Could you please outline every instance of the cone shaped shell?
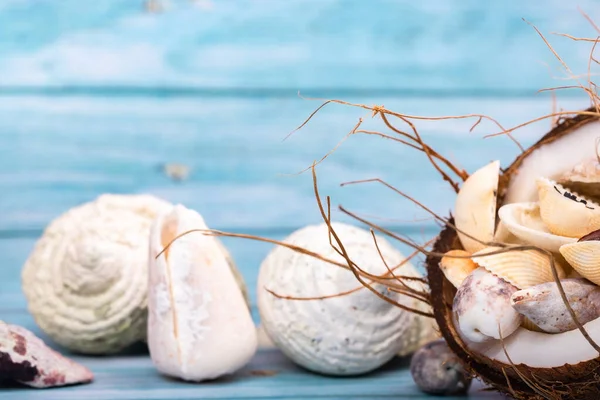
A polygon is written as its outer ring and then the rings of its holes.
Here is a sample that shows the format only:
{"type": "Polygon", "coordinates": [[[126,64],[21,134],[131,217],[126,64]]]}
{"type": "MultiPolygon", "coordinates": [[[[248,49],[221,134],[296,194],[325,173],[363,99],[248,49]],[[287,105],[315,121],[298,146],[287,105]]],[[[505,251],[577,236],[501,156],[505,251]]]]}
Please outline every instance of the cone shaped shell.
{"type": "Polygon", "coordinates": [[[573,268],[578,273],[583,277],[600,286],[600,241],[593,240],[595,241],[586,241],[565,245],[560,248],[560,252],[566,260],[573,268]]]}
{"type": "Polygon", "coordinates": [[[578,238],[587,234],[600,228],[600,206],[592,201],[581,196],[576,193],[572,193],[560,185],[553,181],[540,177],[537,181],[539,199],[540,215],[545,224],[552,233],[557,235],[578,238]]]}
{"type": "Polygon", "coordinates": [[[530,203],[516,203],[504,205],[499,209],[498,213],[503,227],[517,237],[527,244],[533,245],[542,249],[557,253],[562,245],[577,242],[576,238],[565,237],[552,234],[544,224],[541,218],[539,204],[532,202],[530,203]]]}
{"type": "Polygon", "coordinates": [[[199,232],[192,232],[173,241],[170,246],[163,250],[175,237],[191,230],[208,229],[203,219],[198,213],[178,204],[170,212],[162,213],[155,219],[150,232],[148,298],[148,344],[153,364],[163,374],[191,381],[204,381],[233,373],[250,361],[257,348],[257,333],[249,310],[222,248],[215,237],[199,232]]]}
{"type": "MultiPolygon", "coordinates": [[[[489,247],[473,254],[473,261],[509,283],[520,289],[527,288],[541,283],[553,281],[553,277],[550,260],[548,256],[540,252],[533,250],[517,250],[494,254],[486,256],[484,254],[490,253],[502,250],[500,247],[489,247]]],[[[564,278],[565,274],[561,265],[555,261],[555,266],[560,278],[564,278]]]]}
{"type": "Polygon", "coordinates": [[[492,241],[494,236],[496,213],[496,203],[499,173],[499,161],[494,161],[473,173],[463,184],[456,198],[454,212],[455,224],[458,231],[458,235],[465,250],[471,253],[482,249],[487,246],[479,241],[486,243],[492,241]],[[469,236],[474,237],[480,241],[470,238],[469,236]]]}

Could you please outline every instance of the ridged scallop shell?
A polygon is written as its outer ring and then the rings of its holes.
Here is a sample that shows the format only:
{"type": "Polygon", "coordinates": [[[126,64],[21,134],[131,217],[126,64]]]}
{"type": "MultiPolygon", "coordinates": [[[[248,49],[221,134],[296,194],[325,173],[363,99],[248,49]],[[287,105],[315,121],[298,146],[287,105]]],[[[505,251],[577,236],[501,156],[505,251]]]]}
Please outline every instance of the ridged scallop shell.
{"type": "Polygon", "coordinates": [[[560,252],[566,260],[573,268],[578,273],[583,277],[600,286],[600,241],[593,240],[591,241],[583,241],[565,245],[560,248],[560,252]]]}
{"type": "Polygon", "coordinates": [[[540,214],[541,218],[551,233],[561,236],[578,238],[590,232],[600,229],[600,205],[576,193],[572,193],[559,184],[546,178],[538,178],[537,183],[539,200],[540,214]]]}
{"type": "Polygon", "coordinates": [[[499,161],[494,161],[473,173],[463,184],[456,198],[454,213],[455,224],[460,241],[466,251],[472,253],[486,247],[485,243],[491,242],[494,236],[496,213],[497,194],[500,166],[499,161]],[[475,237],[478,241],[471,238],[469,236],[475,237]]]}
{"type": "Polygon", "coordinates": [[[504,205],[499,209],[498,214],[503,226],[514,235],[526,243],[555,253],[559,253],[559,248],[564,245],[577,242],[576,238],[565,237],[552,234],[544,224],[541,218],[539,204],[532,202],[530,203],[515,203],[504,205]]]}
{"type": "MultiPolygon", "coordinates": [[[[485,256],[483,255],[503,249],[499,247],[489,247],[478,252],[474,253],[472,258],[474,262],[516,287],[520,289],[527,288],[542,283],[554,281],[550,261],[548,256],[538,251],[532,250],[514,250],[485,256]]],[[[559,277],[564,279],[565,275],[563,267],[557,260],[554,261],[559,277]]]]}

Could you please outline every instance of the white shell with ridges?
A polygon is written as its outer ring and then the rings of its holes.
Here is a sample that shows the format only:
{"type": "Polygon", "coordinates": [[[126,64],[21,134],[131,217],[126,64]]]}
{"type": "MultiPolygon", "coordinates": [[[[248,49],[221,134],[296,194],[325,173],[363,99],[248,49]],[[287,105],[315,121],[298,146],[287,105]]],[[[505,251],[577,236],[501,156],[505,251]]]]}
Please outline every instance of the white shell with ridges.
{"type": "Polygon", "coordinates": [[[194,229],[208,229],[202,217],[194,211],[177,204],[170,212],[159,215],[153,224],[150,236],[150,250],[148,300],[148,344],[153,363],[161,373],[186,380],[197,381],[212,379],[235,372],[249,362],[257,348],[257,334],[250,312],[221,247],[215,237],[199,232],[193,232],[179,238],[159,256],[164,247],[181,233],[194,229]]]}
{"type": "Polygon", "coordinates": [[[486,247],[486,243],[493,241],[495,229],[497,194],[500,166],[499,161],[495,161],[476,171],[463,183],[455,200],[454,221],[460,241],[466,251],[472,253],[486,247]]]}
{"type": "MultiPolygon", "coordinates": [[[[473,261],[487,270],[520,289],[527,288],[542,283],[549,282],[554,280],[549,256],[541,252],[534,250],[513,250],[494,254],[484,255],[490,253],[505,250],[499,247],[489,247],[473,254],[473,261]]],[[[554,262],[559,278],[565,278],[565,273],[561,264],[555,258],[554,262]]]]}
{"type": "MultiPolygon", "coordinates": [[[[281,246],[276,246],[268,255],[261,265],[257,287],[258,303],[262,324],[275,345],[294,362],[312,371],[334,375],[354,375],[368,372],[377,368],[399,353],[406,354],[413,352],[424,340],[431,339],[434,330],[424,329],[423,318],[390,304],[364,288],[347,295],[319,300],[294,300],[279,298],[266,290],[271,290],[280,295],[304,298],[333,295],[361,287],[353,272],[281,246]]],[[[353,261],[361,268],[371,273],[383,275],[388,271],[378,253],[371,233],[363,229],[340,223],[332,223],[333,227],[353,261]]],[[[330,245],[327,225],[323,223],[302,228],[288,236],[285,241],[339,262],[346,262],[330,245]]],[[[390,267],[400,264],[405,258],[383,238],[378,237],[378,245],[386,261],[390,267]]],[[[387,291],[385,286],[375,285],[378,291],[412,308],[419,307],[419,302],[409,297],[387,291]]],[[[407,263],[395,271],[397,275],[419,276],[411,264],[407,263]]],[[[413,287],[420,286],[406,282],[413,287]]]]}
{"type": "Polygon", "coordinates": [[[92,201],[70,209],[49,224],[27,260],[22,271],[22,288],[28,302],[28,309],[41,329],[60,345],[78,352],[94,354],[114,353],[135,342],[146,338],[146,300],[148,253],[148,236],[153,218],[159,213],[170,208],[171,204],[149,195],[127,195],[105,194],[92,201]]]}
{"type": "Polygon", "coordinates": [[[589,241],[584,241],[571,244],[565,245],[560,248],[560,252],[566,260],[573,268],[578,273],[583,277],[600,286],[600,241],[596,240],[591,240],[589,241]]]}
{"type": "Polygon", "coordinates": [[[557,253],[562,245],[577,242],[576,238],[565,237],[552,234],[544,224],[541,218],[539,204],[534,202],[528,203],[515,203],[502,206],[498,211],[499,216],[503,227],[526,244],[532,245],[542,249],[557,253]]]}

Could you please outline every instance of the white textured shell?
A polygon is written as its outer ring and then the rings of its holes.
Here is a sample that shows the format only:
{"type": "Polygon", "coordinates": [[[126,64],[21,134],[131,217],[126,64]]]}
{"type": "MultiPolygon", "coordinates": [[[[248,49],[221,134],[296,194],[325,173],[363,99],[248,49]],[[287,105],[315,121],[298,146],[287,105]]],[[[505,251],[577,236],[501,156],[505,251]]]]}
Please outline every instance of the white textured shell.
{"type": "MultiPolygon", "coordinates": [[[[304,298],[333,295],[360,287],[359,283],[351,271],[339,267],[278,245],[268,255],[261,265],[257,286],[258,306],[262,323],[269,336],[280,350],[296,363],[315,372],[334,375],[354,375],[368,372],[381,366],[396,354],[409,354],[436,335],[428,319],[403,310],[381,299],[365,288],[347,295],[319,300],[294,300],[278,298],[266,290],[271,290],[280,295],[304,298]]],[[[377,251],[372,235],[368,231],[342,223],[332,223],[333,227],[351,258],[359,267],[373,274],[385,274],[387,270],[377,251]]],[[[306,226],[292,234],[284,241],[340,262],[346,262],[330,245],[327,224],[306,226]]],[[[400,264],[405,258],[384,239],[378,237],[377,243],[386,261],[390,267],[400,264]]],[[[420,307],[414,299],[388,291],[382,286],[375,286],[382,293],[410,307],[420,307]]],[[[398,275],[420,276],[408,261],[394,272],[398,275]]]]}
{"type": "Polygon", "coordinates": [[[216,237],[197,232],[192,232],[177,239],[164,251],[165,246],[177,236],[191,230],[208,229],[200,214],[177,204],[169,213],[158,215],[151,229],[149,238],[148,343],[152,362],[161,373],[190,381],[202,381],[216,378],[233,373],[249,362],[257,348],[257,333],[250,313],[221,246],[216,237]]]}
{"type": "Polygon", "coordinates": [[[540,213],[542,219],[551,232],[556,235],[577,238],[581,237],[600,228],[600,205],[574,192],[570,192],[560,185],[553,181],[543,178],[537,178],[540,213]]]}
{"type": "Polygon", "coordinates": [[[114,353],[145,337],[146,321],[148,238],[151,222],[158,213],[172,207],[169,203],[149,195],[125,195],[105,194],[92,201],[70,209],[49,224],[27,260],[22,271],[22,284],[30,312],[41,329],[59,344],[74,351],[93,354],[114,353]]]}

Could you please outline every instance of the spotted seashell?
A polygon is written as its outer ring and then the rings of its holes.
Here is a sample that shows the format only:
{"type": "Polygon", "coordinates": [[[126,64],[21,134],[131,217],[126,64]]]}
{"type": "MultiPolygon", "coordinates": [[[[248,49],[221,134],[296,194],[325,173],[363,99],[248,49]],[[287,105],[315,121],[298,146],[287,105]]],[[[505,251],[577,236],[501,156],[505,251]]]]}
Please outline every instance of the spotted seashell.
{"type": "Polygon", "coordinates": [[[600,205],[576,193],[569,191],[559,184],[546,178],[538,178],[537,183],[539,200],[540,214],[541,218],[551,233],[560,236],[578,238],[585,235],[590,232],[600,229],[600,205]]]}

